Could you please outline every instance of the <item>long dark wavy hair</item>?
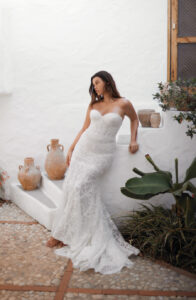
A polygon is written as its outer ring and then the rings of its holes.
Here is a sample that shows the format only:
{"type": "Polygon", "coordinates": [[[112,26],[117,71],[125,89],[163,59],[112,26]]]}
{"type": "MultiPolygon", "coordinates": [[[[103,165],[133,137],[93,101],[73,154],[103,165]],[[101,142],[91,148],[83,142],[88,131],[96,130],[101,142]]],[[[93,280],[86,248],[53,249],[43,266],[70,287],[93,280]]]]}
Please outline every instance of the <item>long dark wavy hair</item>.
{"type": "Polygon", "coordinates": [[[91,106],[95,103],[99,102],[103,102],[103,98],[104,99],[102,95],[97,95],[96,91],[94,90],[93,83],[92,81],[94,77],[100,77],[105,83],[105,90],[110,94],[112,98],[121,98],[121,96],[118,90],[117,89],[115,82],[111,74],[106,71],[100,71],[96,73],[91,77],[91,83],[89,88],[89,92],[91,96],[91,100],[90,104],[91,106]]]}

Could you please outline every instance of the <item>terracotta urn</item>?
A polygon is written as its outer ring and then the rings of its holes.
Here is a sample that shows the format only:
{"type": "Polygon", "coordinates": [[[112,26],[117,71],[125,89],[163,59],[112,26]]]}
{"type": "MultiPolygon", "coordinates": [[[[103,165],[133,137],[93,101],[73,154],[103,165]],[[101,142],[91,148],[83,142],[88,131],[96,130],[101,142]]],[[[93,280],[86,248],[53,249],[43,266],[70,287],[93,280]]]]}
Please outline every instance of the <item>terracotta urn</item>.
{"type": "Polygon", "coordinates": [[[47,145],[48,154],[47,154],[45,162],[45,169],[49,178],[52,180],[59,180],[63,178],[64,178],[64,174],[66,170],[67,166],[66,165],[66,159],[63,153],[64,149],[63,145],[59,144],[59,139],[51,139],[51,144],[47,145]]]}
{"type": "Polygon", "coordinates": [[[38,166],[34,166],[34,158],[30,157],[28,157],[24,159],[24,166],[20,165],[19,166],[18,179],[22,186],[24,190],[33,190],[39,188],[41,183],[41,174],[40,167],[38,166]]]}
{"type": "Polygon", "coordinates": [[[150,122],[152,127],[154,128],[158,128],[160,124],[161,118],[161,117],[159,112],[153,112],[150,117],[150,122]]]}
{"type": "Polygon", "coordinates": [[[141,123],[142,127],[151,127],[150,118],[151,114],[156,111],[153,109],[141,109],[143,110],[138,110],[138,116],[139,120],[141,123]]]}

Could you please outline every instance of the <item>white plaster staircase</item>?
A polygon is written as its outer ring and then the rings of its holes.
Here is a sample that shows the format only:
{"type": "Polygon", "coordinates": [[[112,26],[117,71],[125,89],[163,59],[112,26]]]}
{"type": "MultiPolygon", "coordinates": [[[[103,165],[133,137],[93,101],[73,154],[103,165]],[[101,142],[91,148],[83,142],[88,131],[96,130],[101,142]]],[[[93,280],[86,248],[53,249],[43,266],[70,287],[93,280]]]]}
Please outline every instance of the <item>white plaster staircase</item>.
{"type": "Polygon", "coordinates": [[[29,215],[41,224],[45,226],[47,229],[51,230],[54,217],[56,211],[58,206],[60,205],[62,192],[62,187],[64,179],[58,180],[50,180],[45,172],[41,172],[42,177],[41,184],[39,188],[31,191],[27,191],[23,189],[19,181],[17,182],[11,183],[11,198],[14,203],[29,215]]]}

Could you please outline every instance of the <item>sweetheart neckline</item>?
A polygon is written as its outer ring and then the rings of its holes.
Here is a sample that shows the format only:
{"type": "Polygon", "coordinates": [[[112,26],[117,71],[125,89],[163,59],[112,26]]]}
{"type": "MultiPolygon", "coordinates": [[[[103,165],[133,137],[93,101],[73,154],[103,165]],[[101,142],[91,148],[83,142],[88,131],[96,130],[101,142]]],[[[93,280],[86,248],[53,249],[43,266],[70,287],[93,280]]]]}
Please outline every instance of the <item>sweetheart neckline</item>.
{"type": "Polygon", "coordinates": [[[95,110],[96,111],[103,117],[106,115],[110,114],[114,114],[120,117],[123,122],[123,118],[119,113],[113,112],[109,112],[105,114],[101,114],[101,112],[96,109],[91,109],[91,111],[95,110]]]}

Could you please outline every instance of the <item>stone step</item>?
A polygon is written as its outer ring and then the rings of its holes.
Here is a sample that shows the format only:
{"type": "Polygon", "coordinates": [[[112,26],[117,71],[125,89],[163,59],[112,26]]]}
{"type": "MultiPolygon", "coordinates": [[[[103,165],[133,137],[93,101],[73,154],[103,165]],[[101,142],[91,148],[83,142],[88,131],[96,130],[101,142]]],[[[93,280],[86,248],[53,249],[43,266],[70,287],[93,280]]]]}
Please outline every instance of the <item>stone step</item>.
{"type": "Polygon", "coordinates": [[[52,180],[48,177],[46,172],[42,172],[41,175],[42,175],[42,179],[41,188],[46,195],[48,195],[49,198],[53,199],[54,202],[55,200],[56,205],[59,206],[61,202],[62,188],[62,184],[63,186],[64,179],[58,180],[52,180]]]}
{"type": "Polygon", "coordinates": [[[63,183],[64,179],[60,180],[50,180],[45,172],[41,172],[42,179],[40,188],[30,191],[24,190],[19,182],[15,182],[11,184],[11,198],[13,202],[25,212],[41,224],[45,226],[47,229],[51,230],[56,211],[61,202],[62,188],[63,183]]]}

